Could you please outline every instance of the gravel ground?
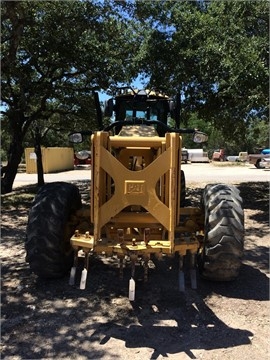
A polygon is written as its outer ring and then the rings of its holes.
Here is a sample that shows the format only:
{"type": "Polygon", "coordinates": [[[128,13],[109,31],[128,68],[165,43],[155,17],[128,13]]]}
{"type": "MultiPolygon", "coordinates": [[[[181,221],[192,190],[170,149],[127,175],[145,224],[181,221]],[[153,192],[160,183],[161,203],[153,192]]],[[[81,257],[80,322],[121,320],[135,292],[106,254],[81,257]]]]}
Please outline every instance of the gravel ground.
{"type": "MultiPolygon", "coordinates": [[[[236,183],[244,199],[246,236],[243,263],[239,278],[232,283],[213,283],[198,279],[198,290],[191,290],[188,283],[185,294],[178,292],[177,266],[174,259],[152,264],[149,273],[149,282],[145,284],[138,280],[136,290],[136,301],[132,302],[128,301],[128,283],[130,276],[129,266],[125,268],[123,281],[119,280],[116,258],[92,258],[86,290],[79,290],[79,280],[74,287],[68,286],[68,276],[62,279],[49,281],[39,279],[30,271],[25,259],[24,241],[28,212],[32,198],[33,185],[18,187],[13,193],[2,196],[2,241],[1,245],[2,271],[2,359],[131,359],[137,360],[158,359],[231,359],[264,360],[269,359],[269,261],[268,251],[270,243],[269,234],[269,190],[267,182],[236,183]]],[[[198,202],[203,185],[190,184],[188,190],[188,198],[193,203],[198,202]]],[[[89,198],[89,181],[77,181],[86,203],[89,198]]]]}

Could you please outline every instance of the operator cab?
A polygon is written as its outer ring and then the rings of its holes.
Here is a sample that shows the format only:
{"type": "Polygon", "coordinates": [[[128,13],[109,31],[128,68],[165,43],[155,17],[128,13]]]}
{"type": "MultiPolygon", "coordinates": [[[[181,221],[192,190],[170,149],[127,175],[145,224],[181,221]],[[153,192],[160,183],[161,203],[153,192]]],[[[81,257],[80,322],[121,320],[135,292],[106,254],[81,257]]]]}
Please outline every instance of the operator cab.
{"type": "MultiPolygon", "coordinates": [[[[129,88],[120,88],[114,99],[109,99],[105,104],[104,115],[107,116],[112,117],[114,111],[115,121],[127,121],[129,122],[136,119],[137,124],[141,119],[142,125],[145,120],[160,121],[167,126],[169,114],[170,116],[174,110],[174,103],[172,99],[158,91],[148,90],[141,90],[129,88]]],[[[164,136],[164,130],[157,125],[155,125],[157,132],[160,136],[164,136]]],[[[116,127],[115,132],[117,135],[120,131],[121,127],[116,127]]]]}
{"type": "MultiPolygon", "coordinates": [[[[103,114],[102,113],[97,93],[94,93],[97,111],[97,122],[99,127],[99,131],[109,132],[113,135],[124,136],[141,136],[145,137],[156,136],[164,137],[166,133],[174,132],[181,134],[193,134],[193,142],[200,143],[207,141],[207,135],[195,129],[184,129],[180,128],[180,122],[179,117],[180,111],[178,101],[171,98],[160,91],[154,90],[140,90],[129,87],[123,87],[117,89],[116,95],[105,102],[103,114]],[[104,127],[103,116],[114,120],[108,125],[104,127]],[[167,121],[171,118],[175,119],[176,128],[169,126],[167,121]]],[[[82,130],[82,131],[69,134],[69,140],[73,143],[78,143],[82,142],[85,135],[91,136],[95,131],[90,130],[82,130]]]]}

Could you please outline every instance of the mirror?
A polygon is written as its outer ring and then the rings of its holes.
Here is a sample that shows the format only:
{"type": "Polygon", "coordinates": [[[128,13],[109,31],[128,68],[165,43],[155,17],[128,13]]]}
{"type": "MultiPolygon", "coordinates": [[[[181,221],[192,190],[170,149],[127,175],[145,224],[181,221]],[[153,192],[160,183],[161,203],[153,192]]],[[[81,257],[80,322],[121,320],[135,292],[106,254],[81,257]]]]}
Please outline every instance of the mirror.
{"type": "Polygon", "coordinates": [[[83,137],[81,133],[77,132],[79,133],[73,133],[69,134],[69,141],[72,143],[81,143],[83,141],[83,137]]]}
{"type": "Polygon", "coordinates": [[[196,143],[202,143],[207,141],[208,139],[208,135],[202,132],[196,131],[195,132],[193,136],[193,141],[196,143]]]}
{"type": "Polygon", "coordinates": [[[113,113],[114,104],[113,103],[113,99],[111,98],[107,100],[105,100],[104,105],[104,116],[108,117],[112,117],[113,113]]]}

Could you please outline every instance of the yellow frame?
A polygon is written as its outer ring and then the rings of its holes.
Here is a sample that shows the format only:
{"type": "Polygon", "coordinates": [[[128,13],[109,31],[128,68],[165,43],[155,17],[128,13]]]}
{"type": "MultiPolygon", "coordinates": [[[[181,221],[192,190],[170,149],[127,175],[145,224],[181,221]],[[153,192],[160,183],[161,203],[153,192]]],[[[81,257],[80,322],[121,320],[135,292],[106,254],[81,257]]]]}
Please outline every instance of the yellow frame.
{"type": "Polygon", "coordinates": [[[176,133],[167,133],[165,137],[121,136],[112,136],[107,132],[100,131],[92,135],[91,221],[94,226],[93,234],[81,234],[77,231],[71,239],[72,246],[77,250],[81,248],[88,252],[115,254],[120,256],[133,254],[140,255],[155,253],[171,254],[178,252],[183,256],[188,251],[196,253],[200,245],[197,234],[202,234],[203,228],[202,214],[199,208],[180,208],[181,181],[180,177],[181,169],[181,159],[182,137],[176,133]],[[135,164],[133,169],[128,169],[132,160],[135,164]]]}

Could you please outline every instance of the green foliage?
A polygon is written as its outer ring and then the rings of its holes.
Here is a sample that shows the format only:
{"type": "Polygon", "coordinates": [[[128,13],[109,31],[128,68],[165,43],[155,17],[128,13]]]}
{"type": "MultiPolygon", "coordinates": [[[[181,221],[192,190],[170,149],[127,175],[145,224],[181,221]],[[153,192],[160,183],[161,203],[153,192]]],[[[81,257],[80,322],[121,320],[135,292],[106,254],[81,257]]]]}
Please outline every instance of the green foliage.
{"type": "Polygon", "coordinates": [[[175,94],[178,89],[181,93],[181,118],[183,123],[187,123],[195,110],[199,117],[209,122],[223,133],[226,140],[233,136],[238,141],[245,142],[247,126],[246,121],[251,111],[259,112],[268,116],[269,58],[269,2],[264,1],[211,1],[207,2],[183,1],[151,1],[143,2],[137,1],[134,13],[138,20],[145,28],[148,24],[147,34],[140,49],[140,55],[136,58],[140,66],[150,78],[150,85],[157,87],[168,87],[171,94],[175,94]]]}
{"type": "Polygon", "coordinates": [[[96,90],[106,89],[120,82],[129,81],[133,75],[130,66],[133,54],[139,46],[128,19],[124,18],[114,2],[84,1],[46,1],[42,2],[24,1],[1,1],[2,23],[2,41],[1,45],[2,59],[2,89],[1,96],[4,107],[2,112],[9,120],[8,128],[11,138],[8,154],[8,166],[2,185],[9,191],[22,155],[24,143],[30,143],[32,134],[37,126],[40,130],[44,144],[53,141],[61,142],[61,137],[79,125],[79,129],[98,129],[92,92],[96,90]]]}
{"type": "Polygon", "coordinates": [[[1,162],[6,162],[8,157],[8,150],[11,139],[9,127],[9,122],[7,117],[1,117],[1,131],[0,129],[1,137],[1,148],[0,150],[1,162]]]}
{"type": "Polygon", "coordinates": [[[65,115],[70,113],[89,121],[89,111],[94,112],[93,103],[91,97],[91,90],[106,88],[125,78],[125,68],[123,64],[123,58],[127,61],[130,56],[130,44],[125,48],[127,32],[127,27],[123,24],[118,22],[113,15],[112,8],[95,2],[59,2],[49,1],[36,3],[27,1],[23,2],[2,2],[3,20],[2,32],[3,36],[2,52],[3,56],[2,67],[3,71],[2,84],[2,101],[8,105],[10,111],[15,108],[19,108],[32,117],[36,114],[35,119],[43,118],[48,119],[52,114],[57,113],[65,115]],[[20,27],[21,33],[16,32],[16,27],[20,27]],[[16,54],[11,53],[15,45],[16,54]]]}
{"type": "MultiPolygon", "coordinates": [[[[149,86],[164,89],[171,97],[179,91],[181,95],[181,126],[198,127],[209,134],[208,149],[225,146],[230,152],[251,149],[255,146],[264,146],[267,142],[268,131],[267,122],[264,117],[268,117],[269,57],[269,5],[267,0],[255,1],[173,1],[169,0],[141,1],[28,1],[1,1],[2,64],[1,94],[5,117],[2,123],[2,144],[10,164],[15,164],[8,178],[9,183],[16,174],[16,168],[23,153],[23,147],[32,145],[33,132],[38,125],[41,132],[43,145],[53,146],[66,144],[65,138],[68,133],[76,129],[98,129],[92,91],[108,89],[111,93],[117,84],[126,84],[140,74],[146,83],[149,78],[149,86]]],[[[190,139],[184,139],[187,145],[190,139]]]]}
{"type": "Polygon", "coordinates": [[[250,153],[256,152],[259,150],[257,149],[265,148],[269,148],[270,146],[269,142],[270,136],[269,122],[265,119],[261,119],[256,116],[250,116],[247,122],[248,129],[247,142],[247,147],[250,153]]]}

